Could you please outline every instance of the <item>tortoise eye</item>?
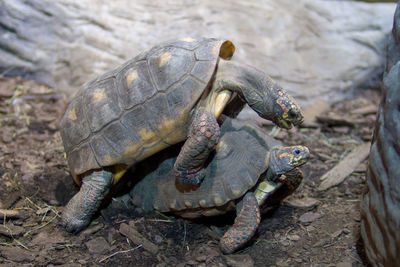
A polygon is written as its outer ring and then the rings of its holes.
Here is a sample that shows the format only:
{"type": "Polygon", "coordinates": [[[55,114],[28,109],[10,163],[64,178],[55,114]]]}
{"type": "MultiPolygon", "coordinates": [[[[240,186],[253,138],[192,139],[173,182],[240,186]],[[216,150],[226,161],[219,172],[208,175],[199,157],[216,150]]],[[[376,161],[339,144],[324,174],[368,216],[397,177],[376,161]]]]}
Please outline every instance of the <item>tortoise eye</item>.
{"type": "Polygon", "coordinates": [[[300,149],[296,148],[294,151],[295,154],[298,155],[301,153],[300,149]]]}
{"type": "Polygon", "coordinates": [[[296,112],[295,111],[291,109],[290,111],[289,109],[288,116],[292,118],[296,117],[296,112]]]}

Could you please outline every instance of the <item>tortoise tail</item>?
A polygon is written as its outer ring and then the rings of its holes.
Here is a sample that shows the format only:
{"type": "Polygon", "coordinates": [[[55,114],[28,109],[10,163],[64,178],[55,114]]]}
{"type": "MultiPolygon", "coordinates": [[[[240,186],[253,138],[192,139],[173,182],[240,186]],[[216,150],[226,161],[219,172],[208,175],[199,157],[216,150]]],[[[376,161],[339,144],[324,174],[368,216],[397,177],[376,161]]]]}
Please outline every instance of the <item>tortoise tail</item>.
{"type": "Polygon", "coordinates": [[[223,253],[228,254],[232,253],[241,247],[245,244],[252,238],[256,231],[259,225],[260,221],[260,209],[258,205],[257,201],[253,193],[249,192],[244,197],[242,201],[242,208],[238,207],[237,212],[237,216],[233,225],[228,230],[220,240],[220,247],[223,253]]]}

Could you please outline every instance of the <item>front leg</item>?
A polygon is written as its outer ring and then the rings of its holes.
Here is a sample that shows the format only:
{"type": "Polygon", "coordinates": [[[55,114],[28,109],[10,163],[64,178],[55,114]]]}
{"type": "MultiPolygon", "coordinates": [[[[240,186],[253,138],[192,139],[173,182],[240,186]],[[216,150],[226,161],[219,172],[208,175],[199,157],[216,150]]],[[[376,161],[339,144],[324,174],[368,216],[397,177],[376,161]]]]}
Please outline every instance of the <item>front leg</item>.
{"type": "Polygon", "coordinates": [[[79,191],[68,203],[63,213],[62,220],[62,224],[67,231],[70,232],[76,233],[84,229],[89,224],[92,217],[99,207],[102,201],[107,194],[111,185],[113,178],[113,173],[102,170],[100,171],[94,171],[89,175],[83,179],[83,183],[79,191]]]}
{"type": "Polygon", "coordinates": [[[203,109],[200,109],[197,113],[190,127],[188,137],[181,150],[174,165],[175,176],[178,181],[183,184],[191,184],[195,185],[201,183],[204,177],[204,165],[208,157],[218,143],[220,133],[220,129],[213,113],[203,109]]]}
{"type": "Polygon", "coordinates": [[[242,201],[238,203],[236,210],[237,216],[232,227],[231,226],[221,239],[219,244],[221,249],[223,253],[228,254],[232,253],[247,243],[254,235],[259,225],[261,220],[260,213],[260,209],[258,205],[257,200],[251,191],[243,197],[242,201]]]}

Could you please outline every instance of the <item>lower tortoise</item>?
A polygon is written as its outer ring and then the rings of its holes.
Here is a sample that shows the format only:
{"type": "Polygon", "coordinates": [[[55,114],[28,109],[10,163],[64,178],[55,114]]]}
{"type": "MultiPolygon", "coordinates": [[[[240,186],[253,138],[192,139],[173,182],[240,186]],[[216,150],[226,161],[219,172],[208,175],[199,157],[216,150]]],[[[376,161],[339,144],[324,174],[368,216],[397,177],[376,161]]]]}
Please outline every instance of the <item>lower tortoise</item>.
{"type": "Polygon", "coordinates": [[[204,165],[218,142],[219,136],[219,126],[216,119],[223,113],[235,116],[246,103],[262,117],[272,121],[284,129],[303,122],[303,116],[299,106],[294,99],[262,71],[230,60],[235,50],[234,45],[228,40],[183,38],[157,45],[145,51],[116,69],[105,74],[90,82],[79,91],[68,107],[62,119],[60,130],[70,170],[76,182],[82,184],[81,189],[68,203],[63,214],[63,224],[68,231],[77,232],[86,227],[112,185],[116,183],[129,167],[172,145],[185,141],[174,166],[174,178],[184,184],[200,184],[204,176],[204,165]]]}
{"type": "Polygon", "coordinates": [[[225,253],[232,253],[248,242],[255,233],[260,222],[260,207],[267,202],[276,202],[294,191],[300,183],[303,177],[302,172],[297,168],[307,162],[309,155],[308,147],[296,146],[284,147],[273,138],[267,135],[259,128],[234,119],[227,118],[221,127],[221,137],[215,152],[205,170],[205,178],[200,185],[194,186],[175,183],[173,169],[179,151],[173,148],[163,151],[141,163],[133,175],[137,178],[142,178],[129,193],[134,205],[140,207],[145,211],[156,210],[163,212],[173,212],[185,218],[196,218],[202,216],[212,216],[222,214],[236,208],[237,216],[233,225],[220,240],[221,250],[225,253]]]}

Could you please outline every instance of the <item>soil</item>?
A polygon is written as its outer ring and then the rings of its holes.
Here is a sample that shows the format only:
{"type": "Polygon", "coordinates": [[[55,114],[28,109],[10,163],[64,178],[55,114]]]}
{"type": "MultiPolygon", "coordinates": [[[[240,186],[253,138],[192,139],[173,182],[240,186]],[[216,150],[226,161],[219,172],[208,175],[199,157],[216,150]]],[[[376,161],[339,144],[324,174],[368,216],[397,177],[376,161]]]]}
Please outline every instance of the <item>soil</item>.
{"type": "MultiPolygon", "coordinates": [[[[302,128],[279,132],[276,137],[288,144],[302,144],[308,146],[312,154],[311,161],[302,167],[305,177],[300,187],[278,207],[264,214],[258,232],[247,247],[232,255],[223,255],[218,248],[218,237],[233,223],[234,213],[195,221],[185,220],[174,216],[157,213],[143,214],[136,210],[128,209],[113,201],[101,211],[86,230],[77,235],[68,234],[60,225],[60,215],[66,202],[79,190],[70,176],[58,128],[58,124],[68,102],[65,96],[48,87],[18,78],[0,77],[0,266],[186,266],[365,266],[359,232],[360,218],[359,209],[360,195],[364,186],[366,163],[365,159],[344,182],[325,191],[319,191],[320,177],[337,164],[356,146],[371,139],[380,92],[373,90],[367,90],[354,94],[347,100],[329,107],[317,121],[311,121],[302,128]]],[[[273,128],[262,121],[258,121],[268,132],[273,128]]],[[[318,114],[321,110],[313,110],[318,114]]]]}

